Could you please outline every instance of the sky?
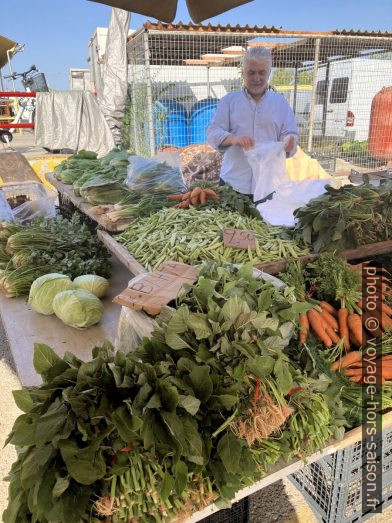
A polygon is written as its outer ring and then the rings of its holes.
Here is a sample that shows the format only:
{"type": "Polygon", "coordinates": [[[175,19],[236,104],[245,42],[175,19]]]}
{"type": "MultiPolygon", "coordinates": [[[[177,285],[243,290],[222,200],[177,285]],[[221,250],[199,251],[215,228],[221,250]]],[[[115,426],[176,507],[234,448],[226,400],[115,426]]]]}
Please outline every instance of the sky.
{"type": "MultiPolygon", "coordinates": [[[[108,27],[112,8],[104,5],[86,0],[10,0],[0,0],[0,34],[25,45],[25,50],[13,58],[13,71],[22,72],[34,64],[46,75],[49,88],[64,90],[69,89],[69,68],[88,68],[87,57],[88,42],[97,27],[108,27]],[[6,13],[5,4],[9,6],[6,13]]],[[[275,26],[285,29],[324,31],[336,29],[350,29],[392,31],[392,0],[256,0],[203,22],[217,24],[275,26]]],[[[185,0],[179,0],[175,21],[189,22],[190,18],[187,9],[185,0]]],[[[131,18],[130,29],[138,29],[148,20],[157,21],[151,17],[145,17],[132,13],[131,18]]],[[[6,65],[1,72],[6,75],[8,70],[6,65]]]]}

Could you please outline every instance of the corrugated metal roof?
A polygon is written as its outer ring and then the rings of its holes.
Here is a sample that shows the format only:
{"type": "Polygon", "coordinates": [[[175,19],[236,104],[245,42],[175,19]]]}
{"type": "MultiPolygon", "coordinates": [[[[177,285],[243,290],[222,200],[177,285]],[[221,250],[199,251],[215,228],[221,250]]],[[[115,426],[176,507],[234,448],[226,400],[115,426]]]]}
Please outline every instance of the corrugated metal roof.
{"type": "MultiPolygon", "coordinates": [[[[144,33],[148,33],[148,38],[151,64],[164,65],[183,65],[186,60],[199,61],[204,54],[222,54],[222,49],[232,46],[240,46],[246,48],[252,40],[257,41],[262,45],[260,39],[275,41],[279,39],[284,42],[277,45],[271,49],[274,67],[290,67],[301,66],[313,61],[315,56],[316,39],[320,37],[319,62],[325,63],[332,58],[340,57],[340,59],[359,57],[377,48],[379,53],[392,53],[392,33],[378,31],[336,30],[325,32],[319,32],[286,30],[274,26],[206,25],[185,24],[181,22],[174,24],[147,21],[142,28],[133,34],[129,45],[129,49],[138,42],[137,37],[144,33]]],[[[142,53],[134,53],[136,61],[142,63],[144,59],[142,53]]]]}
{"type": "Polygon", "coordinates": [[[215,25],[209,24],[205,25],[189,23],[184,23],[180,21],[175,24],[159,22],[154,23],[149,21],[144,24],[143,28],[148,30],[173,31],[201,32],[234,33],[278,33],[281,29],[274,26],[248,26],[250,25],[242,26],[238,25],[234,26],[228,24],[224,26],[219,24],[215,25]]]}
{"type": "Polygon", "coordinates": [[[208,24],[204,25],[200,24],[193,24],[192,22],[184,23],[180,21],[174,24],[173,23],[155,22],[147,21],[140,30],[136,31],[134,37],[141,31],[145,30],[152,31],[184,31],[192,33],[203,33],[208,32],[232,34],[238,33],[243,34],[251,33],[271,34],[286,36],[293,34],[300,34],[304,36],[348,36],[384,38],[392,38],[392,32],[377,30],[373,30],[341,29],[336,29],[329,31],[314,31],[292,30],[283,29],[282,26],[267,26],[249,25],[241,26],[238,24],[234,26],[229,24],[225,25],[218,24],[216,25],[208,24]]]}
{"type": "Polygon", "coordinates": [[[332,31],[332,34],[337,35],[345,36],[372,37],[382,37],[391,38],[392,36],[392,32],[389,32],[377,30],[370,31],[366,30],[344,29],[342,30],[336,30],[332,31]]]}

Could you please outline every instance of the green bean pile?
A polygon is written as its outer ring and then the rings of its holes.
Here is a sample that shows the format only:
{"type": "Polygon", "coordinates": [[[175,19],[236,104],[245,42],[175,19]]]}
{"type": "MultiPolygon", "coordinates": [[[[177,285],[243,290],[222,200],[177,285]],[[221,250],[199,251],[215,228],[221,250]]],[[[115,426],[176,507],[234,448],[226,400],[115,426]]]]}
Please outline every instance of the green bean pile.
{"type": "Polygon", "coordinates": [[[284,258],[297,257],[308,254],[308,250],[300,248],[287,234],[284,228],[268,225],[256,218],[250,218],[235,212],[229,212],[218,209],[206,209],[202,212],[194,209],[186,210],[166,208],[150,216],[139,220],[130,225],[121,235],[116,236],[116,240],[121,244],[149,271],[154,270],[164,261],[171,260],[195,265],[203,260],[213,260],[218,262],[243,263],[251,263],[255,265],[284,258]],[[223,243],[222,232],[223,228],[233,228],[253,231],[255,239],[256,249],[240,249],[225,247],[223,243]]]}

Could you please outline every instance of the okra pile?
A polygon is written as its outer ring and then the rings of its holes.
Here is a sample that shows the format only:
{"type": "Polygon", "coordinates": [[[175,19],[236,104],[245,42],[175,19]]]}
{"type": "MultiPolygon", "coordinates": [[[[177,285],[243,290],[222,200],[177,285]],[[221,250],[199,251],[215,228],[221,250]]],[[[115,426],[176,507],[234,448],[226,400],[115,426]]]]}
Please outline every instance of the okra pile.
{"type": "Polygon", "coordinates": [[[157,213],[133,223],[120,235],[116,236],[116,240],[120,243],[148,270],[153,270],[166,260],[171,260],[191,264],[195,264],[205,261],[228,262],[236,264],[249,263],[255,265],[283,258],[296,257],[308,254],[308,250],[300,247],[290,238],[284,228],[268,225],[256,218],[251,218],[235,212],[229,212],[219,209],[205,209],[201,211],[194,209],[185,210],[164,208],[157,213]],[[256,249],[237,249],[224,246],[222,232],[224,228],[233,228],[252,231],[255,236],[256,249]]]}

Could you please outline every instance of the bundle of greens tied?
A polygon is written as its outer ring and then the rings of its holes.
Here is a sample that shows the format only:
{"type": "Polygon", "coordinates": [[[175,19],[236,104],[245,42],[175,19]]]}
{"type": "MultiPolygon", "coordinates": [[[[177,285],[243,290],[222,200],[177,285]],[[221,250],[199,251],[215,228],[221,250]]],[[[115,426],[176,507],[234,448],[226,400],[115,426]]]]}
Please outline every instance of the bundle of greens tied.
{"type": "Polygon", "coordinates": [[[357,186],[351,185],[346,185],[338,189],[326,185],[326,193],[312,200],[304,207],[298,209],[293,213],[297,219],[295,230],[296,238],[308,246],[315,252],[341,250],[355,248],[361,245],[389,240],[391,236],[392,226],[392,183],[388,181],[376,187],[368,183],[357,186]]]}
{"type": "Polygon", "coordinates": [[[127,151],[121,151],[115,148],[105,156],[97,160],[97,154],[93,152],[83,150],[69,157],[54,169],[54,176],[64,184],[73,185],[76,196],[81,196],[89,203],[93,205],[104,204],[114,204],[122,202],[127,202],[130,197],[130,191],[124,184],[127,174],[127,170],[129,154],[127,151]]]}
{"type": "Polygon", "coordinates": [[[72,278],[85,274],[95,274],[105,277],[110,276],[110,270],[109,253],[97,237],[91,234],[86,225],[82,223],[78,216],[74,215],[70,221],[60,216],[54,218],[34,222],[28,225],[21,225],[5,222],[0,223],[0,291],[5,293],[6,297],[15,297],[29,293],[31,285],[37,277],[50,273],[61,273],[72,278]]]}
{"type": "Polygon", "coordinates": [[[300,248],[296,243],[282,227],[270,226],[259,219],[244,216],[237,212],[226,211],[218,208],[206,208],[199,210],[193,208],[181,209],[165,208],[158,212],[131,224],[122,234],[115,237],[117,241],[121,244],[148,270],[155,270],[164,260],[172,260],[192,264],[210,260],[222,262],[239,263],[246,263],[250,262],[255,265],[283,258],[293,257],[297,258],[308,253],[308,249],[300,248]],[[223,228],[231,228],[248,230],[254,233],[256,249],[240,249],[225,247],[222,234],[223,228]]]}
{"type": "Polygon", "coordinates": [[[65,523],[106,521],[116,523],[180,522],[215,500],[223,505],[241,488],[263,477],[271,465],[279,460],[305,456],[322,447],[329,438],[341,435],[345,421],[342,415],[339,391],[329,403],[327,386],[305,376],[286,354],[296,320],[305,305],[295,301],[291,288],[279,289],[260,278],[254,278],[251,265],[238,268],[226,264],[204,263],[194,287],[186,286],[174,308],[164,309],[150,338],[145,338],[136,352],[114,352],[109,343],[94,349],[92,361],[83,362],[68,352],[61,358],[46,345],[35,345],[34,364],[44,384],[14,392],[15,401],[24,413],[17,419],[7,441],[17,446],[18,457],[9,474],[9,504],[3,516],[5,523],[16,523],[60,521],[65,523]]]}

